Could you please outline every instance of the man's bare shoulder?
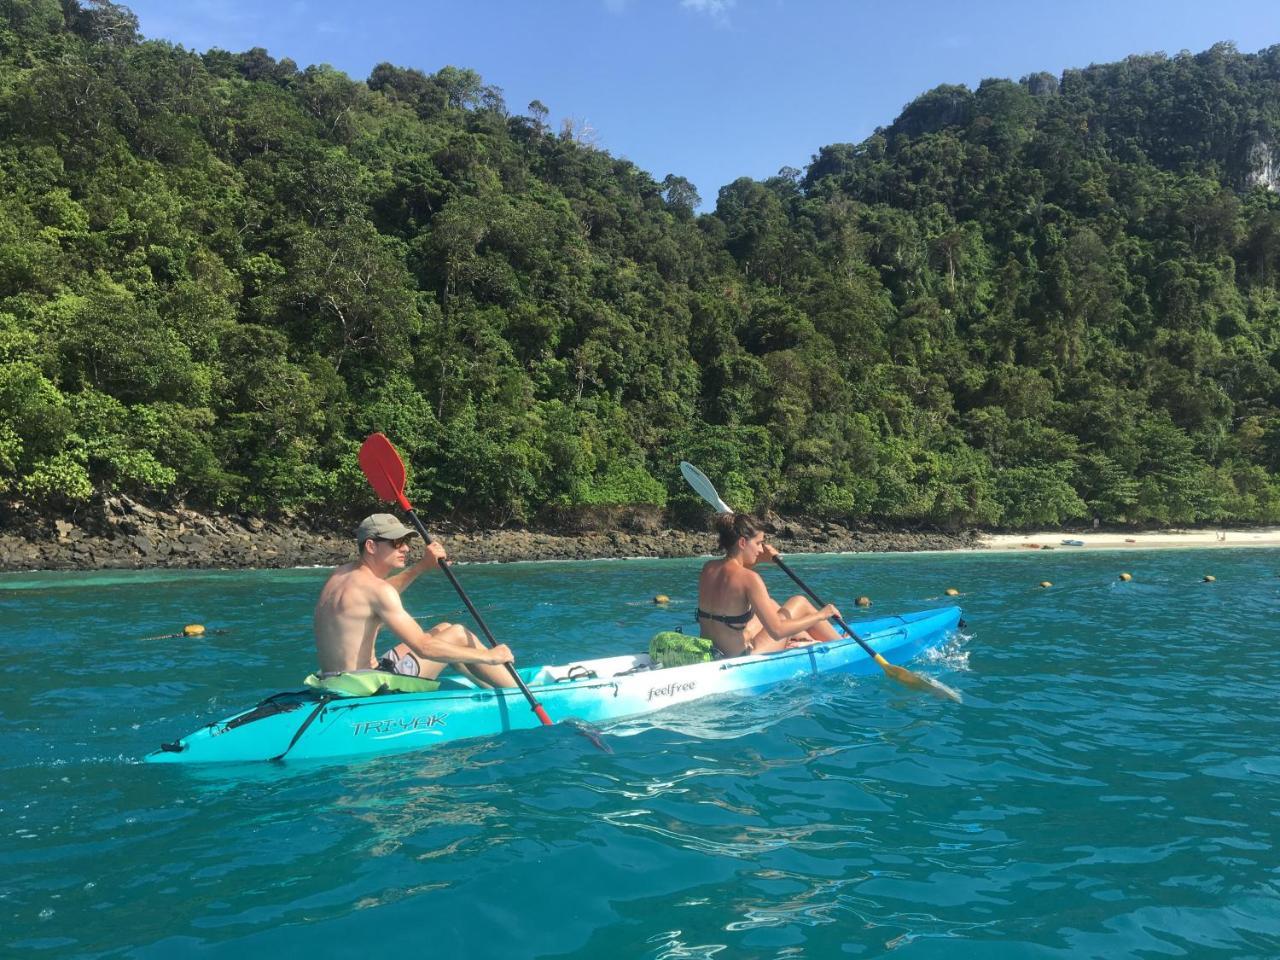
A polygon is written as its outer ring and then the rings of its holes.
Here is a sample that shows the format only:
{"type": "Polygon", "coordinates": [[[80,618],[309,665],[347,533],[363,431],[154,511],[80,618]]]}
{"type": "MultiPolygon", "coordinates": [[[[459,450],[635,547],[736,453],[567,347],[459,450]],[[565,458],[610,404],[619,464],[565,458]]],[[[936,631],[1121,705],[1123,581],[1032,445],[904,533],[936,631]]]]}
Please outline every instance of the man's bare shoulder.
{"type": "Polygon", "coordinates": [[[367,599],[376,611],[402,608],[400,594],[389,581],[378,576],[372,571],[362,565],[353,571],[349,580],[349,589],[354,589],[367,599]]]}
{"type": "Polygon", "coordinates": [[[349,562],[335,568],[329,575],[326,582],[342,579],[348,576],[361,566],[358,562],[349,562]]]}
{"type": "Polygon", "coordinates": [[[331,573],[322,590],[322,598],[342,596],[345,600],[360,596],[374,603],[383,603],[388,599],[388,595],[398,598],[398,594],[387,581],[377,576],[363,564],[356,562],[338,567],[331,573]]]}

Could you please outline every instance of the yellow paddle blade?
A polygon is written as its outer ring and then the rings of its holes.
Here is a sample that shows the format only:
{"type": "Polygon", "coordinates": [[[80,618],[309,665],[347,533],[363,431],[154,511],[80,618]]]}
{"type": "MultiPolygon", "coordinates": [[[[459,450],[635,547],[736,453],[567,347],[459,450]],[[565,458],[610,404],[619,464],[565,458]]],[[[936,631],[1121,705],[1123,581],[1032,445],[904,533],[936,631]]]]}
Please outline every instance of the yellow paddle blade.
{"type": "Polygon", "coordinates": [[[889,663],[881,654],[876,654],[875,659],[889,677],[910,688],[930,693],[940,698],[947,699],[957,703],[962,702],[961,696],[958,692],[934,678],[915,673],[902,667],[889,663]]]}

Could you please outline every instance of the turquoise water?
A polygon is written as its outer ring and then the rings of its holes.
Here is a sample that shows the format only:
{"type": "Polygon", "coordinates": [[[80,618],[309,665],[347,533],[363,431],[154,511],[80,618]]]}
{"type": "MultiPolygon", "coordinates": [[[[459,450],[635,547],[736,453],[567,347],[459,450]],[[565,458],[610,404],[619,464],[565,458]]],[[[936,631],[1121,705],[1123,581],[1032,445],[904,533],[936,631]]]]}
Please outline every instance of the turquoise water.
{"type": "MultiPolygon", "coordinates": [[[[964,693],[960,707],[902,689],[881,676],[800,681],[755,697],[722,697],[606,728],[607,755],[565,724],[362,763],[273,767],[214,774],[137,763],[157,743],[295,685],[310,668],[309,615],[325,571],[9,575],[0,578],[0,955],[78,957],[428,956],[441,958],[1040,957],[1271,957],[1280,955],[1280,681],[1277,677],[1280,551],[1254,550],[794,557],[794,567],[828,600],[871,595],[875,615],[942,604],[945,587],[959,588],[968,628],[937,659],[913,663],[964,693]],[[200,640],[152,639],[192,621],[212,631],[200,640]]],[[[690,616],[696,560],[461,566],[458,574],[496,632],[527,664],[617,653],[690,616]],[[667,610],[649,602],[659,592],[673,598],[667,610]]],[[[412,613],[463,620],[464,613],[442,578],[422,579],[406,597],[412,613]]],[[[775,570],[765,574],[778,595],[789,583],[775,570]]]]}

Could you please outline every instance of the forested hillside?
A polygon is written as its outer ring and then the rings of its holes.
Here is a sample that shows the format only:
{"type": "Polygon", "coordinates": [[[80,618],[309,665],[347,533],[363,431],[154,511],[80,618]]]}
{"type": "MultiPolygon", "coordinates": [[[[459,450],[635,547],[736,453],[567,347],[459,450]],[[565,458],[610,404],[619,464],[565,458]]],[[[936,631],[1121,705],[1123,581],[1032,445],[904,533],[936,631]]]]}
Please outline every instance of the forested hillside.
{"type": "Polygon", "coordinates": [[[499,523],[532,521],[546,510],[686,498],[675,462],[694,459],[735,503],[884,523],[1021,527],[1086,519],[1142,524],[1280,520],[1280,45],[1250,56],[1223,44],[1199,55],[1133,57],[1119,64],[928,91],[864,143],[823,146],[807,169],[725,185],[708,215],[686,179],[649,173],[548,124],[545,105],[509,109],[498,88],[461,66],[430,74],[385,64],[360,81],[323,66],[300,69],[279,51],[197,53],[142,37],[126,7],[87,0],[0,0],[0,500],[50,513],[110,492],[260,513],[339,515],[369,505],[354,450],[371,429],[387,431],[415,467],[413,497],[431,511],[499,523]]]}

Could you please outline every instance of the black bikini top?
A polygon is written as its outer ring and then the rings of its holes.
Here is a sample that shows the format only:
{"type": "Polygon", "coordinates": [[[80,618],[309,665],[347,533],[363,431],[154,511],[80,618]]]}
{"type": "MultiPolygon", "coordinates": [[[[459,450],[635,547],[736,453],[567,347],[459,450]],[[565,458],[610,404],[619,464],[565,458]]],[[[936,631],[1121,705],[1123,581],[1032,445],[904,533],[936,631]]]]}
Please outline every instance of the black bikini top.
{"type": "Polygon", "coordinates": [[[699,619],[706,619],[721,623],[735,630],[741,630],[747,625],[754,615],[753,610],[749,608],[745,613],[737,615],[722,615],[709,613],[699,608],[695,612],[695,617],[699,619]]]}

